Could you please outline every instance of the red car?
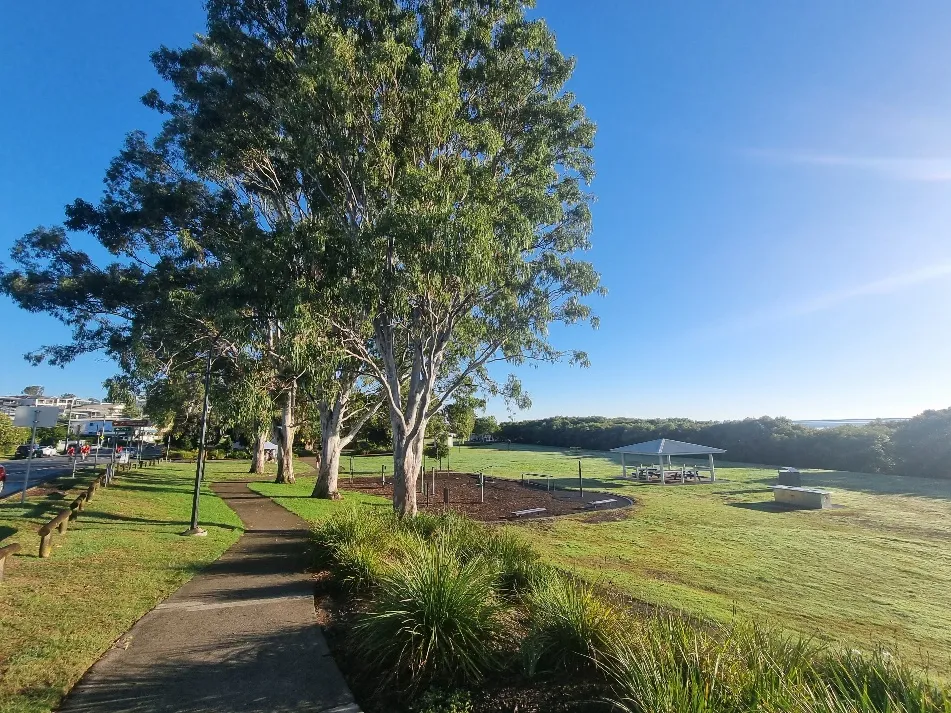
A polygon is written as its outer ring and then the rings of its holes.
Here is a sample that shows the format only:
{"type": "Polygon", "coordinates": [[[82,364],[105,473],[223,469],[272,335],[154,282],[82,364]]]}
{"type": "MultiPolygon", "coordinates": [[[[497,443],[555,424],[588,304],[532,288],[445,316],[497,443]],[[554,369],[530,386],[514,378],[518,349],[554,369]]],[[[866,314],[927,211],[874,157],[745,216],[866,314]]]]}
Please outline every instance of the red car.
{"type": "Polygon", "coordinates": [[[6,479],[6,472],[4,467],[0,464],[0,492],[2,492],[6,479]]]}

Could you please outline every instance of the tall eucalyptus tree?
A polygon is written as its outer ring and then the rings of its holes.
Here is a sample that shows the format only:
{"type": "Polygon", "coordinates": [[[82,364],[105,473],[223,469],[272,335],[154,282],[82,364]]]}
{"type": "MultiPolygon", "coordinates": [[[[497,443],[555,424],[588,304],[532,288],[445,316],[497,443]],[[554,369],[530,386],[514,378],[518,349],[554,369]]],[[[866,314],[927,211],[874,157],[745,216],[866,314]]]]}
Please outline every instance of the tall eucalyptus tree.
{"type": "Polygon", "coordinates": [[[323,314],[338,345],[383,392],[394,436],[395,509],[412,516],[426,422],[466,382],[519,399],[524,397],[516,380],[495,382],[488,368],[491,363],[568,358],[585,364],[585,354],[555,350],[547,338],[549,324],[592,319],[582,298],[600,289],[596,271],[574,254],[588,247],[591,197],[583,187],[591,179],[594,127],[565,86],[575,63],[561,54],[543,21],[526,18],[526,3],[518,0],[320,0],[301,1],[211,0],[208,33],[186,50],[161,50],[155,64],[177,93],[169,103],[152,94],[150,104],[170,114],[169,133],[194,160],[239,179],[240,190],[251,194],[263,221],[284,237],[271,245],[277,284],[304,287],[301,300],[323,314]]]}

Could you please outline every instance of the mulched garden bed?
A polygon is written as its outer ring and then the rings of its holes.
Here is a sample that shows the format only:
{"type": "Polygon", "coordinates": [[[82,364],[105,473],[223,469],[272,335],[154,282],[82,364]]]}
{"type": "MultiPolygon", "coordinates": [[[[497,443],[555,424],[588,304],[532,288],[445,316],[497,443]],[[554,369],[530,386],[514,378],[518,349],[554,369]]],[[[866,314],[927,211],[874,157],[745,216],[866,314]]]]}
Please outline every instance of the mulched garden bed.
{"type": "MultiPolygon", "coordinates": [[[[478,474],[438,470],[435,475],[435,496],[423,495],[417,492],[417,503],[420,511],[441,512],[447,507],[444,503],[444,489],[449,488],[449,509],[467,515],[476,520],[490,522],[586,513],[630,507],[633,501],[620,495],[585,490],[583,499],[577,490],[547,490],[545,484],[534,480],[532,485],[524,485],[519,481],[485,476],[485,502],[482,501],[478,474]],[[544,512],[516,517],[513,512],[544,507],[544,512]],[[591,506],[592,502],[614,499],[612,503],[591,506]]],[[[340,479],[340,488],[389,498],[393,496],[392,482],[388,478],[386,486],[382,486],[382,477],[354,477],[352,485],[346,477],[340,479]]],[[[425,475],[427,491],[432,489],[432,472],[425,475]]]]}
{"type": "MultiPolygon", "coordinates": [[[[473,704],[472,713],[612,713],[620,709],[604,701],[606,686],[592,673],[570,675],[562,672],[555,676],[541,675],[531,679],[510,671],[491,674],[469,690],[473,704]]],[[[332,655],[364,713],[410,713],[417,709],[412,705],[415,698],[395,685],[381,685],[379,671],[367,666],[365,658],[354,651],[353,626],[361,611],[361,600],[347,597],[334,586],[327,571],[316,575],[318,618],[332,655]]]]}

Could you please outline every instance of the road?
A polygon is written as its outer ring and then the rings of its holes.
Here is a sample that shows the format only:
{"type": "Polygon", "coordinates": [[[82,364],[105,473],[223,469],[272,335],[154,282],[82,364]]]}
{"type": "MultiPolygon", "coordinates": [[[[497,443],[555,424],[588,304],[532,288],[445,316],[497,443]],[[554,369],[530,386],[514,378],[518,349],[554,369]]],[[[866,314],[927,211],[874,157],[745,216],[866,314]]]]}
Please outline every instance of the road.
{"type": "MultiPolygon", "coordinates": [[[[30,487],[61,475],[68,474],[72,471],[71,460],[65,456],[55,456],[51,457],[34,458],[30,472],[30,487]]],[[[7,471],[7,479],[0,496],[0,500],[20,492],[23,488],[27,465],[27,459],[0,461],[7,471]]],[[[108,462],[111,451],[103,448],[99,459],[108,462]]],[[[93,457],[89,456],[86,462],[87,466],[93,462],[93,457]]]]}

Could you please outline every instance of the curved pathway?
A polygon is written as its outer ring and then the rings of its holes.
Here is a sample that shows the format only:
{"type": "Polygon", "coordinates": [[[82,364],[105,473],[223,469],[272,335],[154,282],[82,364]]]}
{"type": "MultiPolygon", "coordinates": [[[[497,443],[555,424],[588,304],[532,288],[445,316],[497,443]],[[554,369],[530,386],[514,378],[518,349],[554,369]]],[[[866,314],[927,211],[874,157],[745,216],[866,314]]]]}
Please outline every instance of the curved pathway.
{"type": "Polygon", "coordinates": [[[87,672],[62,705],[60,713],[206,713],[225,711],[232,713],[280,713],[285,712],[360,713],[329,651],[315,617],[313,584],[308,573],[309,525],[274,502],[249,490],[246,482],[214,483],[213,489],[243,520],[246,532],[227,552],[139,621],[87,672]]]}

